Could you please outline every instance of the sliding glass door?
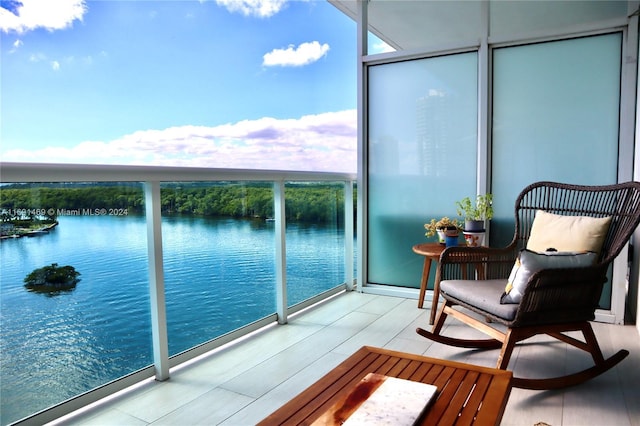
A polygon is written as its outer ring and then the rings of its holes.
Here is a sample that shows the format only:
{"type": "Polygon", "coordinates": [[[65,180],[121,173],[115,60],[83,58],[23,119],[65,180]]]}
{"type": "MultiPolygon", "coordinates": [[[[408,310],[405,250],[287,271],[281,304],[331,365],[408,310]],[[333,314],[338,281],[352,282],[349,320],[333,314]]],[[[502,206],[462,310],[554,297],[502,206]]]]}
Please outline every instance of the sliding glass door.
{"type": "Polygon", "coordinates": [[[477,126],[477,52],[459,54],[369,66],[368,159],[368,283],[415,287],[419,287],[421,274],[422,258],[412,253],[411,248],[415,243],[426,242],[424,224],[432,218],[456,216],[455,201],[467,196],[474,196],[476,188],[477,126]]]}
{"type": "MultiPolygon", "coordinates": [[[[495,195],[495,215],[492,224],[492,245],[502,245],[508,243],[513,235],[513,203],[520,190],[534,181],[547,180],[590,185],[615,183],[617,179],[618,160],[620,87],[621,75],[622,33],[604,35],[494,49],[492,57],[493,62],[492,177],[492,190],[495,195]]],[[[610,285],[601,302],[604,308],[609,302],[610,285]]]]}

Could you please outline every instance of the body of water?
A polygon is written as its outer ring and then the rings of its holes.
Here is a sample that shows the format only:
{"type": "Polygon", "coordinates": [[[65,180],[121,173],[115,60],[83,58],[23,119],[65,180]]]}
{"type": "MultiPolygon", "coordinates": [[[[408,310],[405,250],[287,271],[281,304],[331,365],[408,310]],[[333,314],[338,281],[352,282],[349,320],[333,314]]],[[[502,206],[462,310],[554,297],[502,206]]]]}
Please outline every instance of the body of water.
{"type": "MultiPolygon", "coordinates": [[[[0,244],[0,376],[1,424],[7,424],[151,364],[152,358],[145,217],[65,216],[59,218],[60,225],[48,234],[38,237],[3,240],[0,244]],[[81,273],[76,289],[52,295],[30,292],[24,286],[23,279],[30,271],[53,263],[72,266],[81,273]]],[[[176,354],[275,312],[275,239],[273,223],[259,221],[181,217],[165,217],[162,224],[167,318],[170,355],[176,354]]],[[[288,299],[290,306],[344,282],[344,232],[333,227],[289,224],[287,228],[287,267],[288,299]]]]}

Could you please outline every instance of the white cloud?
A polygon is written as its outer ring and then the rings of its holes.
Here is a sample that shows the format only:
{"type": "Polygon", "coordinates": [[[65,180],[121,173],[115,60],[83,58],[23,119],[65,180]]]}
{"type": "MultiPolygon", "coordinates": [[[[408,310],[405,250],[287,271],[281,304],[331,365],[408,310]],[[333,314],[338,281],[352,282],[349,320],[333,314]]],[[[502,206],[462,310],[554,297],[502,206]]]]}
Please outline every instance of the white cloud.
{"type": "Polygon", "coordinates": [[[253,16],[263,18],[268,18],[278,13],[286,4],[288,0],[216,0],[217,4],[226,8],[230,13],[240,13],[246,16],[253,16]]]}
{"type": "Polygon", "coordinates": [[[188,166],[196,167],[311,171],[356,172],[356,110],[343,111],[304,116],[296,119],[278,119],[267,117],[256,120],[247,120],[213,127],[199,126],[181,126],[158,130],[137,131],[112,141],[87,141],[70,148],[52,147],[31,151],[23,149],[10,150],[2,154],[3,161],[30,162],[141,165],[188,166]]]}
{"type": "Polygon", "coordinates": [[[385,42],[380,40],[377,42],[373,43],[372,48],[370,53],[374,54],[381,53],[395,52],[396,50],[385,42]]]}
{"type": "Polygon", "coordinates": [[[35,53],[30,55],[29,60],[31,62],[40,62],[46,60],[47,58],[45,54],[38,52],[40,53],[35,53]]]}
{"type": "Polygon", "coordinates": [[[23,46],[24,43],[19,39],[15,39],[17,40],[12,44],[12,47],[9,51],[10,54],[14,53],[23,46]]]}
{"type": "Polygon", "coordinates": [[[321,44],[317,41],[301,43],[296,49],[293,45],[289,45],[286,49],[275,49],[263,56],[263,66],[303,66],[314,62],[326,55],[330,48],[328,44],[321,44]]]}
{"type": "Polygon", "coordinates": [[[51,64],[51,66],[54,71],[58,71],[60,68],[60,63],[57,61],[52,61],[51,64]]]}
{"type": "Polygon", "coordinates": [[[43,28],[50,31],[63,29],[71,26],[76,19],[82,21],[83,16],[87,9],[85,0],[22,0],[16,2],[13,11],[4,7],[0,8],[0,30],[7,33],[11,31],[22,33],[39,28],[43,28]]]}

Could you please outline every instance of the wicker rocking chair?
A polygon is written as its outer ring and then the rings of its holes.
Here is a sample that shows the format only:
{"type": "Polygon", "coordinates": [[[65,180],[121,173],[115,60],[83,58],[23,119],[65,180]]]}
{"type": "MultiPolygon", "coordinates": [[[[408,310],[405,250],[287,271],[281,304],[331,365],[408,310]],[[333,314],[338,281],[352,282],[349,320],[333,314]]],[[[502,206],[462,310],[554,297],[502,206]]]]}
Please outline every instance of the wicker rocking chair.
{"type": "Polygon", "coordinates": [[[507,369],[512,352],[517,343],[539,334],[546,334],[590,353],[595,365],[582,371],[564,376],[544,379],[514,377],[513,385],[520,388],[533,389],[555,389],[576,385],[602,374],[624,359],[630,353],[623,349],[605,360],[589,321],[593,320],[610,265],[625,246],[640,222],[640,182],[633,182],[603,186],[579,186],[549,182],[539,182],[525,188],[515,202],[515,236],[507,248],[470,247],[449,247],[442,253],[438,267],[436,279],[440,281],[440,294],[446,301],[440,308],[431,332],[418,328],[417,333],[434,341],[459,347],[483,349],[501,349],[497,363],[498,369],[507,369]],[[588,263],[574,260],[582,255],[575,252],[567,253],[566,245],[573,247],[575,240],[568,241],[544,232],[559,225],[564,230],[575,232],[567,238],[583,239],[588,233],[597,246],[588,263]],[[472,340],[449,337],[441,334],[446,317],[451,316],[488,335],[489,339],[472,340]],[[575,223],[583,220],[599,224],[586,230],[575,223]],[[581,331],[584,341],[563,333],[581,331]],[[558,264],[548,264],[547,259],[554,262],[562,258],[558,264]],[[507,327],[496,327],[492,323],[502,324],[507,327]],[[530,247],[537,244],[538,251],[530,247]],[[511,288],[505,288],[508,281],[511,288]]]}

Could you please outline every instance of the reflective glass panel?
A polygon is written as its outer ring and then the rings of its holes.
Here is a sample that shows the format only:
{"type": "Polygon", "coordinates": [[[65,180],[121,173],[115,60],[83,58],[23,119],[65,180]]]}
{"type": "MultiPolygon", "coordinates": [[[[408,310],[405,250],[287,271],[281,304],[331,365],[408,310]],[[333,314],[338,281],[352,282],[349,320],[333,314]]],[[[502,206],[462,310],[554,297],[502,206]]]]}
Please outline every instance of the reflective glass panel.
{"type": "Polygon", "coordinates": [[[288,183],[285,190],[287,223],[286,235],[287,277],[287,304],[291,306],[338,286],[344,283],[345,247],[344,218],[344,183],[304,183],[288,183]]]}
{"type": "Polygon", "coordinates": [[[275,312],[275,250],[273,225],[267,220],[273,217],[273,188],[271,183],[231,182],[219,183],[199,182],[163,183],[161,189],[163,209],[162,230],[169,354],[174,355],[246,325],[275,312]]]}
{"type": "Polygon", "coordinates": [[[492,185],[495,212],[491,232],[493,245],[505,245],[513,235],[513,203],[519,192],[527,185],[535,181],[546,180],[591,185],[615,183],[617,178],[621,58],[621,33],[498,49],[493,52],[493,171],[492,185]]]}
{"type": "Polygon", "coordinates": [[[7,424],[152,364],[151,333],[147,259],[146,226],[142,185],[138,183],[58,183],[3,185],[0,190],[2,238],[0,244],[0,387],[2,424],[7,424]],[[69,273],[69,266],[78,273],[79,282],[74,284],[69,273]]]}
{"type": "Polygon", "coordinates": [[[415,243],[426,242],[424,224],[432,218],[456,217],[455,201],[467,196],[474,196],[476,185],[477,129],[477,53],[468,53],[373,66],[369,68],[368,189],[368,278],[371,283],[418,287],[420,283],[422,259],[410,251],[415,243]]]}

